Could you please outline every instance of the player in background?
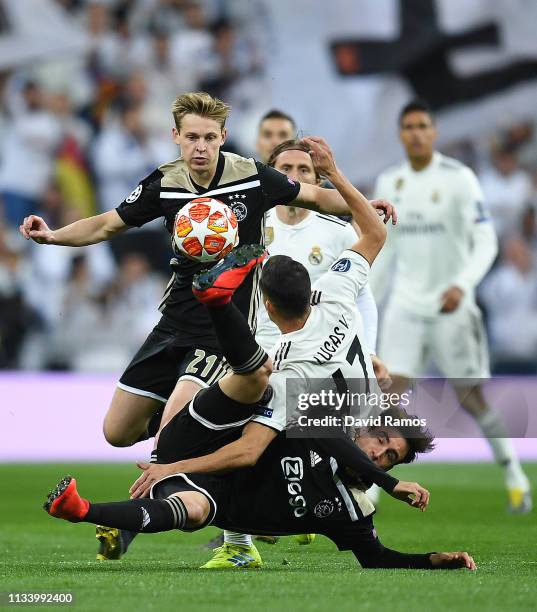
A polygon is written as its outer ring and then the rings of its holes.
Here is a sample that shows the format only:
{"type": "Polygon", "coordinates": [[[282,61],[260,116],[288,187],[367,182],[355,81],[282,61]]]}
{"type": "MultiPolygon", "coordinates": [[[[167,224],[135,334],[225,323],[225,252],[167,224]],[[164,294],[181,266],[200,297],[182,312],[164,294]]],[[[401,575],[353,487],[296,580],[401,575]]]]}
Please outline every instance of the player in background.
{"type": "Polygon", "coordinates": [[[400,393],[407,389],[411,379],[424,375],[427,359],[432,358],[439,370],[452,381],[461,406],[474,417],[489,443],[498,464],[504,467],[510,510],[517,513],[529,512],[532,506],[529,482],[521,467],[512,443],[507,437],[500,415],[486,404],[480,385],[474,381],[490,377],[486,339],[480,311],[475,302],[475,288],[490,268],[497,254],[497,240],[478,181],[472,170],[461,163],[434,150],[437,133],[431,112],[425,104],[417,101],[404,106],[399,117],[400,138],[406,153],[407,161],[382,173],[376,182],[375,197],[390,198],[399,209],[399,224],[389,232],[388,240],[371,276],[371,285],[380,304],[391,264],[394,260],[394,283],[382,324],[379,354],[391,372],[393,384],[389,392],[400,393]]]}
{"type": "Polygon", "coordinates": [[[296,123],[292,117],[285,113],[277,109],[272,109],[265,114],[259,121],[256,145],[256,150],[259,157],[263,163],[268,164],[269,159],[276,146],[285,141],[297,138],[297,128],[296,123]]]}
{"type": "MultiPolygon", "coordinates": [[[[277,206],[266,213],[265,243],[270,255],[284,254],[303,264],[309,273],[312,284],[329,268],[344,250],[351,247],[356,241],[357,233],[351,224],[335,217],[289,206],[277,206]]],[[[281,143],[272,153],[268,161],[268,165],[287,175],[292,180],[320,185],[323,181],[322,177],[316,172],[306,147],[297,140],[292,139],[281,143]]],[[[357,306],[363,320],[365,344],[368,348],[381,389],[389,384],[389,375],[383,363],[376,356],[378,314],[376,304],[368,284],[358,294],[357,306]]],[[[270,319],[262,303],[257,314],[257,340],[267,351],[278,341],[280,333],[277,327],[270,319]]]]}

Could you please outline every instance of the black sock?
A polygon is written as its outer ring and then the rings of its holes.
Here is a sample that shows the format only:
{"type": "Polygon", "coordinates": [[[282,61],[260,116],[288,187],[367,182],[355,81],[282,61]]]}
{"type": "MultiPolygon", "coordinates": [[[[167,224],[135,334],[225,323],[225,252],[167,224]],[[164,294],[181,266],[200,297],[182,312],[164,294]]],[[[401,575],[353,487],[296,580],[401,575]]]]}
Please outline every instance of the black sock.
{"type": "Polygon", "coordinates": [[[262,365],[268,357],[264,350],[256,343],[247,321],[234,303],[230,302],[222,306],[207,308],[212,321],[213,326],[223,353],[234,372],[241,374],[246,374],[254,371],[262,365]]]}
{"type": "Polygon", "coordinates": [[[131,531],[153,533],[183,528],[188,517],[186,508],[180,499],[175,496],[167,499],[138,499],[121,502],[90,504],[89,511],[82,521],[131,531]]]}

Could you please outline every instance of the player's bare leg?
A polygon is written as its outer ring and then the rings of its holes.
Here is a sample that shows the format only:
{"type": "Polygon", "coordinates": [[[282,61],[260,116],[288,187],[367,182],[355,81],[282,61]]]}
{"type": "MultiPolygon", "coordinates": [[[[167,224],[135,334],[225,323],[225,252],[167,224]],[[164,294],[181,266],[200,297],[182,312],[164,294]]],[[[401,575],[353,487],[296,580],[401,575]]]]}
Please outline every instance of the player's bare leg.
{"type": "MultiPolygon", "coordinates": [[[[192,400],[195,395],[202,387],[201,385],[191,380],[179,380],[176,385],[165,406],[160,426],[159,431],[192,400]]],[[[155,437],[155,449],[158,442],[158,433],[155,437]]]]}
{"type": "Polygon", "coordinates": [[[529,481],[522,469],[511,440],[508,438],[506,430],[500,414],[488,406],[480,386],[458,386],[454,387],[461,407],[474,417],[484,435],[488,441],[497,463],[505,468],[505,479],[509,500],[509,511],[521,514],[530,512],[532,508],[532,501],[529,481]]]}
{"type": "Polygon", "coordinates": [[[122,447],[130,446],[138,441],[144,435],[153,416],[163,406],[162,402],[156,399],[132,393],[116,387],[115,392],[103,423],[103,431],[106,441],[113,446],[122,447]]]}

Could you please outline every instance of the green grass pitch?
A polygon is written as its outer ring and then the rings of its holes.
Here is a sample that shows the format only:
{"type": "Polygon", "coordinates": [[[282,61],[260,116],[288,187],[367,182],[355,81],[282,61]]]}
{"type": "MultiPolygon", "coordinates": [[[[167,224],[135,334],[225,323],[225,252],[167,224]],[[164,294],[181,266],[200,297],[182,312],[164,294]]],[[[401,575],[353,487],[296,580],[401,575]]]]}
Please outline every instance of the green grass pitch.
{"type": "MultiPolygon", "coordinates": [[[[194,534],[172,533],[140,536],[123,561],[99,562],[95,560],[96,544],[93,525],[73,525],[48,517],[41,508],[48,490],[67,472],[77,477],[81,494],[96,502],[122,499],[138,471],[131,465],[0,465],[1,500],[0,507],[0,592],[73,591],[76,609],[85,611],[162,610],[283,610],[287,611],[398,610],[534,610],[537,597],[537,522],[535,513],[525,516],[506,515],[501,470],[494,465],[434,464],[401,467],[396,471],[400,478],[417,480],[432,491],[431,506],[424,515],[385,496],[375,522],[383,544],[405,551],[468,550],[478,562],[478,572],[460,571],[361,570],[351,553],[338,553],[332,542],[320,537],[310,546],[298,546],[289,538],[283,538],[276,546],[258,544],[266,566],[260,571],[207,572],[197,569],[209,556],[200,546],[215,533],[214,527],[194,534]]],[[[537,482],[537,463],[526,466],[532,482],[537,482]]]]}

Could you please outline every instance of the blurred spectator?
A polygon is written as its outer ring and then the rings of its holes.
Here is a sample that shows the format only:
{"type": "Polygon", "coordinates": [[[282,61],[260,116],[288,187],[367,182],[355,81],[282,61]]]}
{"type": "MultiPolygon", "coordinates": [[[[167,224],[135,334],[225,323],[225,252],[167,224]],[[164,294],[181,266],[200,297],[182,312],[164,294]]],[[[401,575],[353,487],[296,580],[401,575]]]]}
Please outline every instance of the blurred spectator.
{"type": "MultiPolygon", "coordinates": [[[[78,248],[49,245],[45,246],[30,242],[23,279],[24,292],[27,301],[42,314],[44,320],[49,328],[55,326],[61,316],[61,303],[64,285],[69,276],[73,258],[85,255],[91,284],[95,291],[112,281],[116,273],[116,267],[110,246],[107,242],[86,247],[78,248]]],[[[64,226],[82,217],[76,208],[71,208],[64,202],[56,185],[50,184],[46,190],[40,204],[46,222],[52,227],[64,226]]]]}
{"type": "Polygon", "coordinates": [[[11,122],[8,126],[1,146],[0,167],[0,197],[2,201],[6,221],[13,227],[17,227],[25,216],[38,210],[38,200],[52,176],[53,170],[54,154],[60,142],[62,134],[60,122],[46,107],[45,92],[36,82],[28,81],[22,86],[20,99],[17,91],[13,94],[11,108],[11,122]]]}
{"type": "Polygon", "coordinates": [[[537,135],[535,129],[535,124],[530,121],[516,124],[509,128],[505,136],[505,143],[517,150],[518,155],[521,166],[527,169],[537,168],[537,135]]]}
{"type": "Polygon", "coordinates": [[[494,373],[537,373],[537,266],[530,249],[524,240],[518,237],[507,240],[503,246],[502,261],[483,283],[480,290],[480,296],[487,310],[492,355],[494,373]]]}
{"type": "Polygon", "coordinates": [[[214,96],[225,99],[229,98],[230,93],[229,89],[241,79],[255,72],[259,67],[256,61],[256,57],[246,40],[238,36],[233,24],[226,19],[221,19],[212,26],[212,31],[214,39],[210,54],[206,63],[203,67],[203,79],[200,87],[214,96]]]}
{"type": "Polygon", "coordinates": [[[180,71],[189,75],[193,83],[198,82],[204,67],[208,61],[213,41],[205,16],[199,2],[192,0],[181,1],[181,14],[183,18],[183,27],[175,31],[171,43],[171,59],[180,71]]]}
{"type": "MultiPolygon", "coordinates": [[[[127,104],[120,109],[118,120],[113,120],[105,127],[97,138],[93,152],[93,161],[100,193],[101,210],[106,211],[115,208],[129,195],[141,180],[152,172],[157,166],[178,156],[177,147],[173,144],[171,133],[165,138],[155,137],[148,132],[143,122],[142,107],[138,104],[127,104]]],[[[133,229],[126,233],[118,236],[110,243],[118,259],[126,253],[142,249],[150,256],[153,267],[166,271],[171,254],[168,235],[161,220],[157,219],[139,229],[133,229]]]]}
{"type": "Polygon", "coordinates": [[[95,214],[96,210],[95,194],[90,175],[86,155],[92,134],[89,125],[74,114],[70,98],[66,92],[58,92],[50,95],[50,106],[61,124],[63,136],[58,148],[55,170],[55,175],[58,187],[64,200],[68,202],[77,209],[83,218],[95,214]]]}
{"type": "Polygon", "coordinates": [[[23,245],[20,241],[18,235],[10,232],[5,227],[0,227],[0,368],[18,368],[18,358],[25,336],[31,328],[39,326],[39,318],[37,312],[30,308],[24,299],[21,278],[22,250],[23,245]]]}
{"type": "Polygon", "coordinates": [[[119,371],[126,366],[133,353],[159,319],[159,314],[155,307],[163,289],[163,281],[151,272],[149,264],[144,255],[130,254],[121,261],[117,282],[112,283],[97,293],[90,281],[89,271],[85,257],[78,257],[73,260],[70,279],[64,290],[62,323],[57,326],[53,337],[54,357],[57,362],[64,363],[65,367],[77,371],[119,371]]]}
{"type": "Polygon", "coordinates": [[[194,90],[198,88],[196,63],[192,63],[187,68],[176,58],[172,57],[170,27],[153,27],[148,35],[140,38],[136,52],[136,64],[146,79],[148,96],[144,101],[143,116],[147,127],[152,133],[161,137],[169,137],[173,123],[171,113],[167,112],[176,96],[181,92],[194,90]]]}
{"type": "Polygon", "coordinates": [[[480,179],[486,202],[490,209],[493,221],[500,239],[513,233],[519,226],[523,211],[531,200],[533,191],[531,179],[527,172],[520,167],[517,156],[516,149],[512,146],[503,146],[492,153],[492,167],[480,173],[480,179]]]}
{"type": "Polygon", "coordinates": [[[537,262],[537,216],[535,207],[531,206],[526,209],[523,215],[521,225],[521,235],[530,248],[532,252],[534,260],[537,262]]]}
{"type": "MultiPolygon", "coordinates": [[[[245,130],[249,142],[248,113],[253,101],[259,103],[258,69],[260,62],[254,34],[256,11],[247,0],[55,0],[73,22],[87,32],[91,44],[85,54],[51,58],[0,76],[0,220],[4,211],[14,227],[29,213],[41,214],[52,227],[58,227],[98,212],[113,209],[157,166],[179,156],[171,137],[172,117],[169,109],[177,93],[200,90],[202,80],[240,109],[236,128],[245,130]]],[[[16,237],[17,250],[2,248],[0,258],[0,292],[2,296],[0,320],[0,351],[9,346],[9,358],[2,353],[0,367],[45,368],[120,369],[157,319],[163,279],[150,270],[161,270],[169,276],[170,238],[159,220],[140,229],[132,229],[109,242],[79,249],[37,245],[16,237]]]]}
{"type": "Polygon", "coordinates": [[[156,138],[149,133],[142,119],[142,110],[141,105],[127,102],[120,109],[118,117],[109,121],[95,141],[92,157],[98,184],[102,211],[108,211],[119,205],[137,185],[139,181],[150,173],[159,165],[178,156],[177,149],[170,136],[166,139],[156,138]]]}

